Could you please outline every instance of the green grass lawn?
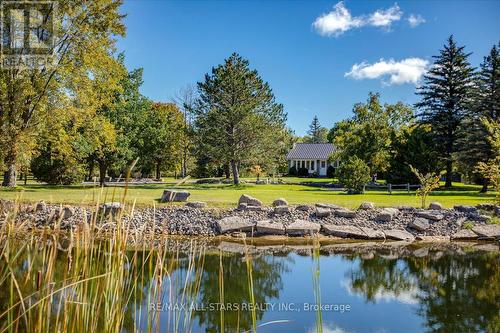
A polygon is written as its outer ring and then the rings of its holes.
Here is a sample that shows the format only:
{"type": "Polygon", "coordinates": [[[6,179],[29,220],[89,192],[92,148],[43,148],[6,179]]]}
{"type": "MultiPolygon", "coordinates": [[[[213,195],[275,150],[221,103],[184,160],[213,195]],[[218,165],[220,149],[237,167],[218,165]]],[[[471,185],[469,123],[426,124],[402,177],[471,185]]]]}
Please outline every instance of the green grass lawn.
{"type": "MultiPolygon", "coordinates": [[[[305,180],[297,178],[295,184],[264,185],[246,184],[238,186],[228,185],[198,185],[188,182],[175,188],[187,190],[191,193],[189,201],[206,201],[210,206],[227,207],[236,206],[239,197],[243,194],[248,194],[260,199],[266,204],[271,204],[274,199],[282,197],[288,200],[290,204],[312,204],[320,202],[336,204],[351,208],[357,208],[361,202],[368,201],[374,202],[378,206],[391,206],[402,205],[419,206],[420,202],[415,193],[395,192],[390,196],[387,192],[377,191],[372,191],[359,195],[348,195],[343,192],[297,184],[305,180]]],[[[0,198],[7,199],[17,199],[21,201],[36,201],[43,200],[49,203],[93,204],[99,199],[99,202],[120,201],[124,192],[124,188],[111,186],[103,188],[92,186],[52,186],[37,184],[29,184],[12,189],[0,188],[0,198]]],[[[455,184],[454,188],[450,190],[435,190],[428,201],[438,201],[448,208],[458,204],[474,205],[480,203],[494,202],[495,193],[479,194],[479,186],[455,184]]],[[[158,201],[164,189],[172,188],[175,180],[171,179],[173,185],[140,185],[128,187],[127,202],[135,201],[139,205],[162,205],[158,201]]]]}

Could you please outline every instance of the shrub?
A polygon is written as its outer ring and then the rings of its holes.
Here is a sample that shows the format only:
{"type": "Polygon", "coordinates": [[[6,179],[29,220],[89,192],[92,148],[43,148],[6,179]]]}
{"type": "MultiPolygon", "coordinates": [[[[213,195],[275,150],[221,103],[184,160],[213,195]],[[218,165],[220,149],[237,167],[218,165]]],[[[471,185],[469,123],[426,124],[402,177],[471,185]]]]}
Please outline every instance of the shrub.
{"type": "Polygon", "coordinates": [[[328,178],[334,178],[335,176],[335,169],[332,165],[328,166],[326,174],[328,178]]]}
{"type": "Polygon", "coordinates": [[[295,166],[291,166],[293,167],[289,168],[288,174],[291,176],[297,176],[298,172],[297,174],[297,168],[295,166]]]}
{"type": "Polygon", "coordinates": [[[421,207],[424,208],[426,207],[426,200],[431,191],[439,187],[439,181],[441,176],[440,174],[428,173],[424,174],[422,173],[411,165],[409,165],[410,169],[416,176],[420,182],[421,186],[416,192],[417,196],[421,196],[421,207]]]}
{"type": "Polygon", "coordinates": [[[31,170],[35,178],[39,181],[54,185],[68,185],[78,183],[84,180],[85,172],[82,164],[79,163],[73,159],[69,160],[63,160],[57,157],[57,155],[53,154],[50,149],[44,149],[40,154],[31,161],[31,170]]]}
{"type": "Polygon", "coordinates": [[[302,177],[306,177],[309,176],[309,172],[307,168],[299,168],[298,171],[298,176],[302,177]]]}
{"type": "Polygon", "coordinates": [[[339,180],[348,190],[348,194],[358,193],[362,193],[364,185],[371,180],[370,174],[370,170],[366,163],[357,157],[355,156],[349,158],[341,164],[337,171],[339,180]]]}

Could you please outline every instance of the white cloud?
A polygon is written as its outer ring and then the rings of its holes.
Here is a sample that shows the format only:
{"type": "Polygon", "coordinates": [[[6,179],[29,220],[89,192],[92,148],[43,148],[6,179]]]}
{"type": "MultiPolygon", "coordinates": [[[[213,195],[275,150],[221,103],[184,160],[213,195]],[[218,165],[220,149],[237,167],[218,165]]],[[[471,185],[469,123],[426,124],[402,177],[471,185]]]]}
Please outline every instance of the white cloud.
{"type": "Polygon", "coordinates": [[[421,15],[415,14],[411,14],[407,19],[408,22],[411,27],[413,28],[417,26],[426,22],[426,21],[421,15]]]}
{"type": "Polygon", "coordinates": [[[314,22],[313,25],[320,35],[327,36],[337,36],[353,28],[359,27],[365,24],[361,18],[352,17],[348,9],[345,7],[343,2],[338,2],[334,7],[333,11],[329,12],[330,13],[320,15],[314,22]]]}
{"type": "Polygon", "coordinates": [[[403,14],[399,7],[396,3],[391,7],[387,9],[379,9],[368,15],[356,16],[352,16],[351,12],[347,9],[342,1],[335,5],[332,11],[321,15],[313,22],[313,26],[320,35],[325,36],[338,36],[351,29],[366,26],[381,27],[389,29],[392,23],[400,20],[403,14]]]}
{"type": "Polygon", "coordinates": [[[373,26],[378,27],[390,27],[392,23],[401,19],[403,13],[397,4],[394,4],[393,6],[385,10],[378,10],[371,14],[368,19],[368,23],[373,26]]]}
{"type": "Polygon", "coordinates": [[[345,76],[358,80],[367,79],[382,79],[382,82],[389,85],[394,84],[398,85],[408,83],[417,84],[426,71],[429,64],[427,60],[419,58],[408,58],[400,61],[396,61],[392,59],[387,60],[381,59],[377,63],[370,64],[363,62],[358,64],[354,64],[349,72],[345,73],[345,76]],[[386,79],[388,75],[388,82],[386,79]]]}

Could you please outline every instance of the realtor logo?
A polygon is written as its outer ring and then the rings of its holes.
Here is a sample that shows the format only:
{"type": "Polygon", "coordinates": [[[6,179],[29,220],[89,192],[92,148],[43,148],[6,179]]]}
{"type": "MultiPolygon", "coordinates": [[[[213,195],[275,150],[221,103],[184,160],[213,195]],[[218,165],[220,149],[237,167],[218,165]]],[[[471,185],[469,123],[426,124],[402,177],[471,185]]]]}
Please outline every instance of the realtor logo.
{"type": "Polygon", "coordinates": [[[0,53],[1,61],[0,66],[6,68],[43,68],[51,65],[53,61],[54,43],[54,20],[56,5],[55,1],[0,1],[0,53]]]}

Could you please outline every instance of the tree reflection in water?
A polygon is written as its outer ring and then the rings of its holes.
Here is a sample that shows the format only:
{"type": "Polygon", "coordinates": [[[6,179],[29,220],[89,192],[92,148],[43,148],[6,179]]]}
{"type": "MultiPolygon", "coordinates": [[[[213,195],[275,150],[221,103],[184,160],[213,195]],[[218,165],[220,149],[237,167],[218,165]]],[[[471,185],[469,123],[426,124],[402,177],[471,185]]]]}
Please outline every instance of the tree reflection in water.
{"type": "Polygon", "coordinates": [[[411,256],[395,259],[376,255],[372,258],[364,259],[356,255],[348,255],[344,257],[350,260],[357,261],[357,267],[345,273],[350,282],[349,288],[353,291],[362,295],[367,302],[375,302],[387,295],[393,296],[403,302],[408,301],[418,304],[417,314],[425,318],[426,330],[430,332],[497,332],[500,325],[500,269],[498,252],[494,253],[482,253],[479,252],[465,255],[453,254],[426,256],[422,258],[411,256]]]}

